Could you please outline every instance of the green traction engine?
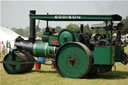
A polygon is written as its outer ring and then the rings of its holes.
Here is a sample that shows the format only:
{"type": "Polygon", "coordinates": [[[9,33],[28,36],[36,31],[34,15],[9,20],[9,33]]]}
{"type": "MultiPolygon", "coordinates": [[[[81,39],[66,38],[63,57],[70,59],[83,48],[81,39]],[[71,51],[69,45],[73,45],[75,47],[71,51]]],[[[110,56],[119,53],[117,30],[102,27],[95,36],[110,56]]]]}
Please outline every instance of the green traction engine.
{"type": "Polygon", "coordinates": [[[33,57],[47,57],[48,59],[52,59],[52,61],[55,65],[57,71],[61,76],[71,78],[81,78],[89,76],[90,74],[103,73],[108,72],[112,70],[112,66],[114,66],[115,62],[120,62],[124,64],[128,64],[128,54],[127,56],[125,52],[124,54],[124,44],[122,47],[121,42],[121,36],[120,29],[122,26],[121,22],[116,26],[115,30],[113,25],[114,21],[121,21],[122,17],[116,14],[114,15],[47,15],[40,15],[36,14],[36,11],[32,10],[30,12],[30,35],[28,40],[25,40],[19,36],[20,37],[16,38],[15,43],[16,48],[10,50],[9,54],[7,54],[2,62],[4,67],[5,71],[10,74],[16,74],[23,73],[31,71],[36,61],[33,57]],[[48,25],[48,21],[102,21],[106,23],[106,25],[104,28],[106,32],[107,33],[103,36],[100,34],[96,34],[92,40],[93,35],[86,33],[83,32],[83,25],[80,26],[80,31],[78,32],[72,32],[68,30],[64,29],[59,33],[58,34],[53,31],[50,31],[48,25]],[[38,41],[34,38],[36,38],[36,20],[43,20],[47,21],[47,26],[45,31],[42,36],[42,41],[38,41]],[[117,32],[117,36],[115,42],[112,35],[114,30],[118,31],[117,32]]]}

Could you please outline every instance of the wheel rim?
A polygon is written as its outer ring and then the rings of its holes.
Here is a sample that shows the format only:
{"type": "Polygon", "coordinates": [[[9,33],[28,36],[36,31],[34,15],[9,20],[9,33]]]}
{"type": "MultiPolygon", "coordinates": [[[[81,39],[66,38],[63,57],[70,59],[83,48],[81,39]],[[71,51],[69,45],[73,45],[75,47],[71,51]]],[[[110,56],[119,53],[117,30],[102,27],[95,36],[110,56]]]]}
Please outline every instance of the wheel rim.
{"type": "Polygon", "coordinates": [[[62,75],[63,77],[76,78],[81,78],[87,75],[89,71],[91,66],[90,65],[91,62],[90,55],[86,53],[86,50],[84,49],[82,44],[78,43],[70,43],[66,44],[60,48],[58,52],[57,51],[57,55],[56,62],[57,70],[61,76],[62,75]]]}

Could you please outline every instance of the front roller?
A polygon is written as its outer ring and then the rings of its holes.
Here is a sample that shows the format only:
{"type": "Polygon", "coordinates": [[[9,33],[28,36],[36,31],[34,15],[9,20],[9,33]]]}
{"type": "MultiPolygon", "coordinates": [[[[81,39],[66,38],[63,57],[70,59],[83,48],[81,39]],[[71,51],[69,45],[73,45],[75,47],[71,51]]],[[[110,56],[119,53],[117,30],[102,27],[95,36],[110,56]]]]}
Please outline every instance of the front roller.
{"type": "Polygon", "coordinates": [[[61,47],[60,48],[57,53],[56,58],[56,68],[60,75],[64,77],[73,78],[80,78],[87,77],[88,74],[91,69],[92,63],[92,58],[90,50],[89,51],[88,47],[81,43],[77,42],[73,42],[71,43],[67,43],[65,44],[61,47]]]}
{"type": "MultiPolygon", "coordinates": [[[[33,68],[34,64],[33,63],[27,64],[15,64],[3,63],[3,66],[5,70],[8,74],[16,74],[28,72],[33,68]]],[[[23,52],[15,51],[16,52],[12,52],[6,55],[4,59],[4,61],[9,62],[13,62],[11,63],[16,62],[22,62],[31,61],[31,62],[35,60],[31,58],[33,57],[30,58],[31,55],[27,52],[23,52]]]]}
{"type": "MultiPolygon", "coordinates": [[[[20,64],[14,65],[3,63],[3,66],[5,70],[8,74],[17,74],[22,73],[25,66],[26,65],[20,64]]],[[[11,56],[12,58],[12,55],[8,54],[4,57],[4,61],[8,62],[6,61],[10,62],[13,62],[11,56]]],[[[13,56],[16,56],[15,57],[15,61],[19,62],[22,61],[18,56],[14,54],[13,56]]]]}

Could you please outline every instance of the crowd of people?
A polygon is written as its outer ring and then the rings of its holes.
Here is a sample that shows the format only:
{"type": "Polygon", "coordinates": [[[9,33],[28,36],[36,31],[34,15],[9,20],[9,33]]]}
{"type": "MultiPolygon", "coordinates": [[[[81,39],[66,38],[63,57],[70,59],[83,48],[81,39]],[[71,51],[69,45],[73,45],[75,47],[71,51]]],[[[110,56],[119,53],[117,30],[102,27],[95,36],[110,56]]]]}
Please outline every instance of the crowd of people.
{"type": "Polygon", "coordinates": [[[11,43],[8,41],[7,40],[5,44],[2,40],[0,43],[0,57],[4,56],[4,54],[5,56],[7,52],[8,53],[11,48],[11,43]]]}

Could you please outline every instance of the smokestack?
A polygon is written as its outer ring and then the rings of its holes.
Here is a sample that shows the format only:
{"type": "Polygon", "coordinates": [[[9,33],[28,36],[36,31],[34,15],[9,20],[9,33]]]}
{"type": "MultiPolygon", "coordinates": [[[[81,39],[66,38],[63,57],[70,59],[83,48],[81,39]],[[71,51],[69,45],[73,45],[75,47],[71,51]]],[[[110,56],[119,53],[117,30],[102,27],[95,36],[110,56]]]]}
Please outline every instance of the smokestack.
{"type": "Polygon", "coordinates": [[[82,24],[80,24],[80,33],[84,33],[83,32],[84,25],[82,24]]]}
{"type": "MultiPolygon", "coordinates": [[[[30,17],[30,29],[29,33],[30,31],[29,41],[33,43],[35,42],[36,35],[35,34],[35,29],[36,31],[35,24],[36,24],[35,19],[31,19],[30,17]]],[[[34,10],[30,10],[30,15],[35,15],[36,13],[36,11],[34,10]]]]}

